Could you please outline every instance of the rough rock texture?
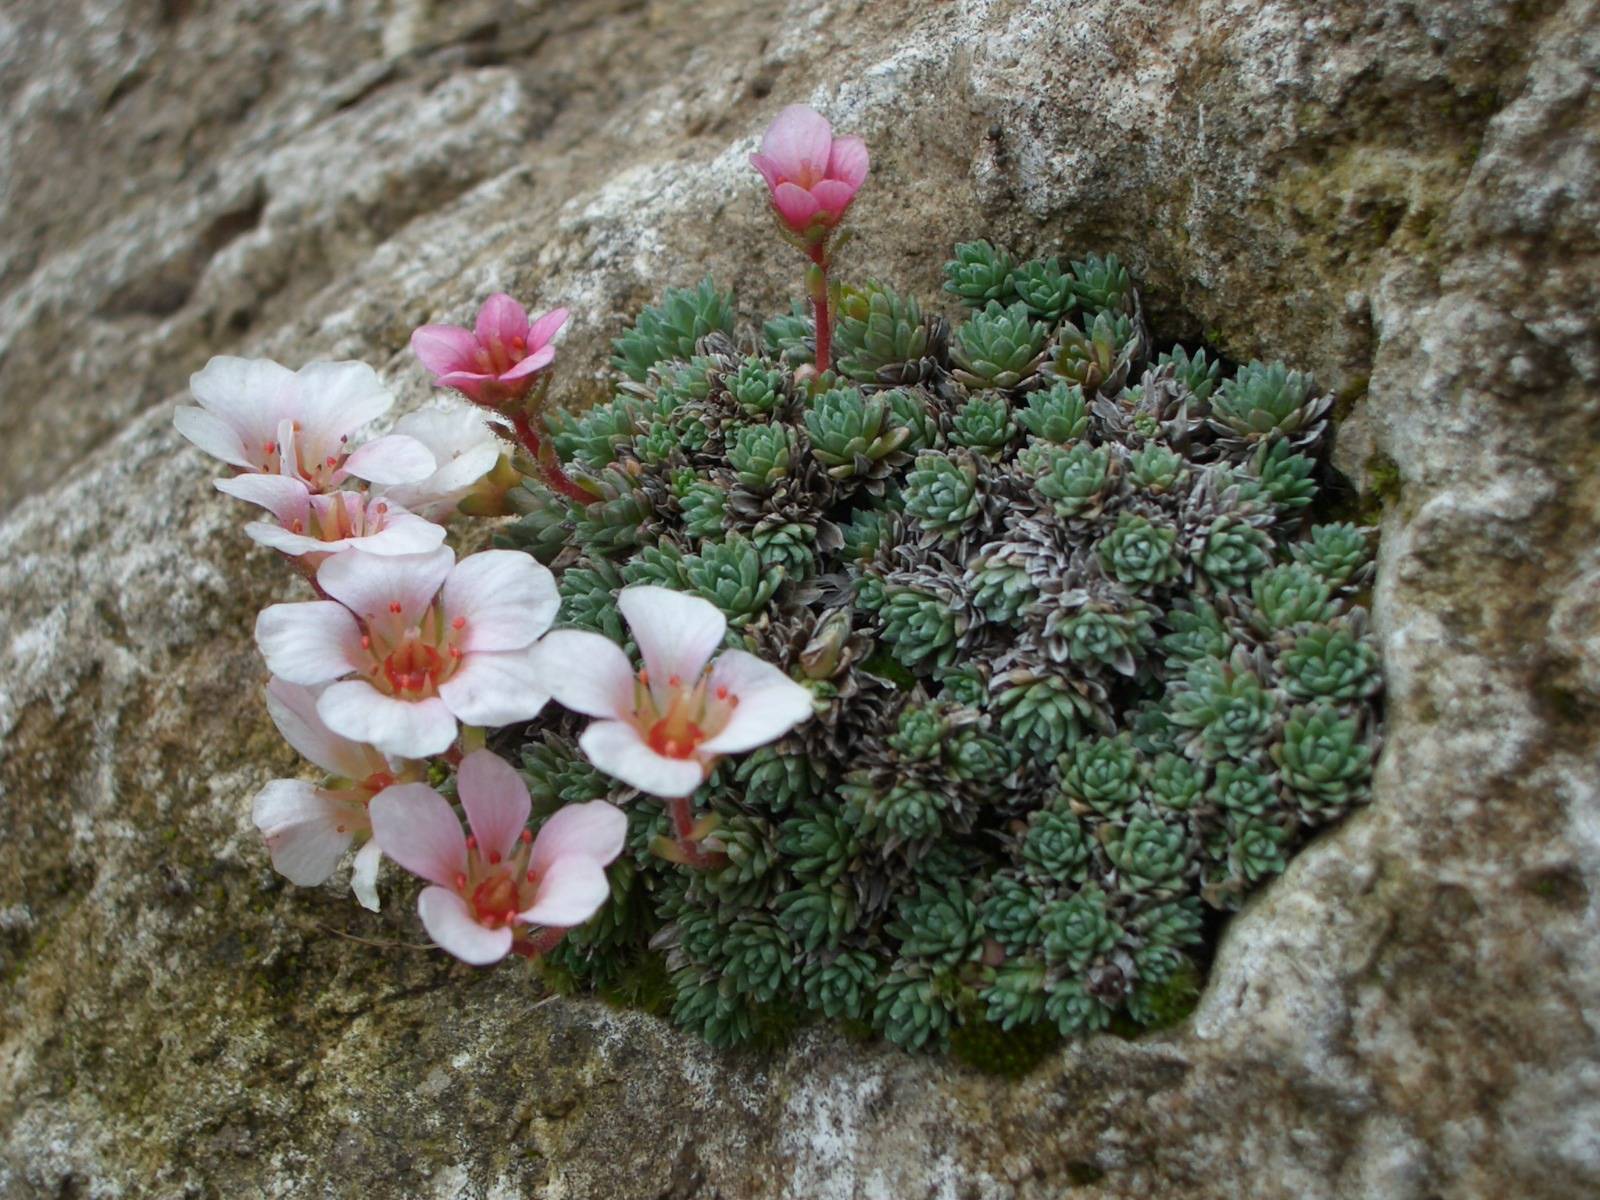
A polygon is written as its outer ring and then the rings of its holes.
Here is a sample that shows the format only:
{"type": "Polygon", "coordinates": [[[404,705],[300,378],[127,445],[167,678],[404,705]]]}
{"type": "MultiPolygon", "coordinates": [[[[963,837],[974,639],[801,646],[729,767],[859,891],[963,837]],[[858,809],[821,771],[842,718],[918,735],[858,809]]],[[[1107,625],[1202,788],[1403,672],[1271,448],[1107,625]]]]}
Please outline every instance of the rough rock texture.
{"type": "Polygon", "coordinates": [[[1587,1],[869,0],[641,2],[59,0],[0,12],[0,874],[0,1196],[490,1197],[1585,1197],[1600,1188],[1600,341],[1597,337],[1600,13],[1587,1]],[[816,102],[875,153],[844,270],[931,294],[950,242],[987,233],[1020,249],[1112,250],[1134,266],[1158,332],[1308,364],[1345,397],[1337,461],[1385,512],[1376,615],[1386,648],[1391,728],[1372,808],[1319,840],[1228,929],[1201,1008],[1183,1028],[1133,1043],[1105,1037],[1068,1049],[1017,1085],[814,1031],[776,1058],[716,1054],[646,1017],[541,996],[522,968],[475,972],[427,951],[402,896],[372,918],[341,892],[283,887],[248,823],[248,796],[295,765],[255,697],[254,610],[293,591],[168,425],[186,375],[214,351],[367,358],[414,404],[426,388],[403,346],[412,324],[463,317],[494,286],[579,313],[562,349],[569,395],[602,389],[605,343],[662,284],[736,279],[748,317],[776,307],[797,282],[793,254],[772,238],[745,152],[780,102],[816,102]]]}

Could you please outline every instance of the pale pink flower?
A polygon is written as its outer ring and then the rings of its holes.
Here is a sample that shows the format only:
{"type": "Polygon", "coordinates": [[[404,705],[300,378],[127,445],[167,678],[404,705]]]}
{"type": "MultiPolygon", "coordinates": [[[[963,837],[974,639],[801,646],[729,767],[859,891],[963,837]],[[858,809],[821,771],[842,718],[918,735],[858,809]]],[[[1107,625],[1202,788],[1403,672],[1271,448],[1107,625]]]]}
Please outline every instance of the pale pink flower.
{"type": "Polygon", "coordinates": [[[485,965],[503,959],[527,925],[564,930],[588,920],[611,895],[604,868],[622,852],[628,823],[622,813],[604,800],[566,806],[550,817],[534,838],[526,828],[531,808],[529,793],[518,773],[491,752],[482,749],[463,758],[457,777],[458,794],[472,834],[466,838],[451,805],[428,785],[416,784],[393,786],[372,802],[371,813],[375,839],[392,860],[431,883],[419,896],[418,909],[427,932],[440,947],[471,965],[485,965]]]}
{"type": "Polygon", "coordinates": [[[438,465],[435,473],[415,482],[376,488],[384,497],[429,520],[440,521],[455,513],[458,505],[486,475],[493,471],[503,454],[500,442],[479,410],[452,399],[449,403],[408,413],[396,422],[394,432],[414,438],[430,451],[438,465]]]}
{"type": "Polygon", "coordinates": [[[356,838],[366,839],[355,860],[350,884],[362,905],[376,912],[379,906],[375,884],[382,851],[370,837],[369,802],[395,782],[397,771],[375,748],[342,737],[327,728],[316,712],[316,692],[274,677],[265,690],[269,714],[285,740],[304,757],[336,778],[333,786],[319,787],[302,780],[273,780],[254,797],[253,821],[265,838],[274,869],[297,885],[314,886],[329,878],[356,838]]]}
{"type": "Polygon", "coordinates": [[[554,698],[569,709],[597,718],[580,737],[580,744],[595,767],[643,791],[664,798],[687,797],[699,787],[721,755],[747,751],[776,739],[813,714],[812,694],[775,667],[744,651],[729,649],[711,661],[727,630],[723,613],[704,599],[652,585],[622,588],[617,603],[641,651],[645,668],[636,673],[622,649],[600,634],[564,629],[546,635],[535,651],[535,669],[554,698]]]}
{"type": "Polygon", "coordinates": [[[274,675],[307,686],[330,684],[318,695],[317,712],[332,731],[398,757],[421,758],[444,752],[455,739],[458,720],[470,725],[499,726],[533,718],[548,700],[546,686],[533,667],[532,648],[554,619],[560,600],[551,572],[525,553],[506,550],[481,551],[457,563],[448,546],[424,554],[380,556],[351,549],[332,556],[318,568],[317,583],[330,600],[270,605],[256,619],[256,641],[274,675]]]}
{"type": "Polygon", "coordinates": [[[509,295],[496,292],[481,307],[472,330],[450,325],[425,325],[412,332],[411,349],[434,376],[436,385],[456,389],[477,404],[493,407],[524,397],[532,385],[534,375],[553,361],[555,351],[550,342],[568,318],[568,310],[559,307],[530,325],[526,309],[509,295]]]}
{"type": "Polygon", "coordinates": [[[243,474],[214,482],[218,490],[269,510],[277,522],[256,521],[246,524],[245,531],[255,542],[294,557],[305,557],[312,568],[333,553],[352,548],[380,555],[424,553],[439,546],[445,539],[445,529],[410,512],[391,499],[345,490],[313,494],[300,479],[285,475],[243,474]]]}
{"type": "Polygon", "coordinates": [[[865,143],[858,137],[834,138],[828,121],[807,106],[793,105],[782,110],[767,129],[760,152],[749,157],[768,185],[774,210],[795,234],[815,236],[839,223],[868,175],[869,158],[865,143]]]}
{"type": "Polygon", "coordinates": [[[202,450],[246,472],[287,475],[302,480],[312,492],[330,490],[352,476],[378,483],[402,483],[424,478],[436,469],[431,454],[413,438],[391,434],[352,449],[351,434],[389,409],[394,400],[371,368],[358,362],[313,362],[293,372],[271,360],[216,356],[190,378],[190,387],[200,407],[179,407],[173,418],[179,432],[202,450]]]}

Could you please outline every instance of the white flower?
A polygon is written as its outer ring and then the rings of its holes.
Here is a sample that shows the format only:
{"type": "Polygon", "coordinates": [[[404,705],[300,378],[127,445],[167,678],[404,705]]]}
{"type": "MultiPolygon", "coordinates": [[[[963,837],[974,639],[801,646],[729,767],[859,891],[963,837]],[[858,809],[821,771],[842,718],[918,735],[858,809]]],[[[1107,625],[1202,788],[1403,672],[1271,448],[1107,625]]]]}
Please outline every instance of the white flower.
{"type": "MultiPolygon", "coordinates": [[[[341,737],[326,727],[316,712],[316,692],[274,677],[265,690],[269,714],[282,735],[302,756],[337,778],[346,786],[321,788],[300,780],[273,780],[254,799],[252,819],[265,838],[274,869],[299,886],[314,886],[327,880],[356,838],[371,835],[368,803],[394,783],[396,773],[385,757],[372,747],[341,737]]],[[[375,883],[382,852],[375,841],[367,840],[357,855],[350,884],[362,905],[374,911],[379,909],[375,883]]]]}
{"type": "Polygon", "coordinates": [[[374,838],[394,861],[433,884],[421,892],[417,905],[425,927],[437,945],[470,964],[485,965],[503,958],[532,925],[564,930],[588,920],[611,895],[604,868],[620,854],[626,838],[626,817],[603,800],[564,806],[546,821],[535,838],[525,829],[532,808],[527,787],[515,770],[486,749],[464,757],[457,774],[457,790],[473,835],[465,837],[450,804],[423,783],[391,787],[372,807],[374,838]]]}
{"type": "Polygon", "coordinates": [[[433,474],[416,482],[390,485],[380,489],[385,497],[430,520],[446,519],[477,482],[494,469],[502,453],[501,444],[481,412],[468,404],[451,403],[408,413],[397,421],[393,432],[413,438],[429,450],[439,467],[433,474]]]}
{"type": "Polygon", "coordinates": [[[395,756],[419,759],[445,751],[455,739],[458,720],[473,725],[498,726],[533,718],[547,701],[547,690],[533,666],[532,651],[559,608],[559,596],[551,572],[523,552],[487,550],[457,562],[448,546],[424,554],[381,556],[350,549],[328,558],[317,571],[317,582],[331,600],[271,605],[257,617],[256,641],[274,675],[308,686],[330,683],[317,700],[317,712],[331,730],[395,756]]]}
{"type": "Polygon", "coordinates": [[[598,634],[565,629],[548,634],[535,649],[534,668],[556,700],[570,709],[597,718],[580,737],[580,744],[594,766],[641,790],[665,798],[687,797],[700,786],[720,756],[747,751],[776,739],[813,714],[812,694],[773,666],[742,650],[727,650],[710,662],[726,631],[725,616],[706,600],[659,587],[637,586],[621,589],[617,603],[640,649],[645,665],[637,674],[620,647],[598,634]]]}
{"type": "Polygon", "coordinates": [[[312,492],[326,491],[352,475],[376,483],[396,484],[422,479],[437,469],[432,456],[416,439],[398,434],[377,439],[351,451],[350,434],[390,409],[394,400],[371,368],[358,362],[313,362],[294,372],[271,360],[216,356],[190,378],[191,389],[200,407],[179,407],[173,421],[179,432],[202,450],[246,472],[287,475],[302,480],[312,492]]]}
{"type": "Polygon", "coordinates": [[[215,481],[217,490],[269,510],[277,522],[256,521],[246,524],[245,531],[255,542],[294,557],[311,556],[310,565],[315,567],[328,555],[349,548],[382,555],[423,553],[437,548],[447,536],[443,528],[410,512],[395,501],[346,490],[312,493],[301,479],[285,475],[245,474],[215,481]]]}

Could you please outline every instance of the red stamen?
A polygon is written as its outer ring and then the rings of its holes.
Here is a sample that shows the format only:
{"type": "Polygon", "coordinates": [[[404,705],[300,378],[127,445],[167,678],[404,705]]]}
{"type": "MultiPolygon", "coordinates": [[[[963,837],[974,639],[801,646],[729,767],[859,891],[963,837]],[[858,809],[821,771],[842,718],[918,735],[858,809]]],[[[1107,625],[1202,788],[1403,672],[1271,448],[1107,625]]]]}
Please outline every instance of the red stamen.
{"type": "Polygon", "coordinates": [[[388,505],[384,502],[379,502],[375,507],[378,514],[385,514],[388,510],[388,505]]]}
{"type": "Polygon", "coordinates": [[[370,635],[363,635],[361,638],[361,648],[370,650],[372,644],[370,635]]]}
{"type": "Polygon", "coordinates": [[[454,880],[456,890],[463,893],[468,879],[464,873],[457,873],[454,880]]]}
{"type": "Polygon", "coordinates": [[[520,840],[524,845],[531,844],[533,837],[531,831],[524,829],[520,835],[520,840]]]}
{"type": "Polygon", "coordinates": [[[336,833],[342,834],[347,831],[347,827],[342,824],[336,825],[336,833]]]}
{"type": "Polygon", "coordinates": [[[649,674],[647,669],[641,669],[638,674],[638,678],[640,683],[645,686],[649,686],[649,674]]]}
{"type": "Polygon", "coordinates": [[[674,673],[668,680],[669,687],[676,688],[681,687],[682,682],[680,676],[674,673]]]}
{"type": "Polygon", "coordinates": [[[391,614],[399,615],[402,611],[402,606],[400,602],[396,601],[392,601],[389,605],[389,610],[391,614]]]}
{"type": "Polygon", "coordinates": [[[489,851],[488,860],[491,865],[497,865],[501,862],[502,858],[501,854],[497,851],[489,851]]]}
{"type": "Polygon", "coordinates": [[[475,836],[469,835],[466,840],[467,850],[472,851],[478,849],[478,842],[475,836]]]}
{"type": "Polygon", "coordinates": [[[336,466],[338,459],[334,456],[331,455],[326,457],[325,462],[327,467],[332,468],[336,466]]]}
{"type": "Polygon", "coordinates": [[[727,700],[729,696],[729,690],[725,685],[717,686],[716,693],[716,697],[720,700],[727,700]]]}
{"type": "Polygon", "coordinates": [[[451,623],[453,628],[459,631],[464,628],[466,621],[465,616],[456,616],[451,623]]]}

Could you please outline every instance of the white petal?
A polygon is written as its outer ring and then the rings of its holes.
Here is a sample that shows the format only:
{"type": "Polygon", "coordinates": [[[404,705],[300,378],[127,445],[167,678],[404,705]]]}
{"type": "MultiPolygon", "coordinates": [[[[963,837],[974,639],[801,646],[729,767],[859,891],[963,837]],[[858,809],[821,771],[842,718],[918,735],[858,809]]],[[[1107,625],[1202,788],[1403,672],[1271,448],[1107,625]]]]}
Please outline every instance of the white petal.
{"type": "Polygon", "coordinates": [[[813,696],[807,689],[790,679],[778,668],[746,652],[731,649],[720,655],[713,666],[711,684],[713,690],[725,687],[738,701],[724,726],[697,748],[701,753],[720,754],[739,753],[773,741],[813,715],[813,696]]]}
{"type": "Polygon", "coordinates": [[[252,820],[266,840],[274,869],[297,885],[312,886],[325,882],[347,850],[358,826],[364,828],[368,820],[359,803],[354,805],[308,783],[296,780],[273,780],[254,798],[252,820]]]}
{"type": "Polygon", "coordinates": [[[441,545],[446,537],[446,530],[441,526],[395,506],[385,518],[383,528],[376,533],[362,538],[346,539],[345,544],[370,554],[387,555],[403,555],[428,553],[441,545]]]}
{"type": "Polygon", "coordinates": [[[528,646],[549,629],[561,602],[553,574],[529,554],[511,550],[487,550],[469,556],[455,565],[443,586],[443,606],[446,619],[465,623],[456,643],[466,652],[518,650],[528,646]]]}
{"type": "Polygon", "coordinates": [[[336,734],[325,725],[316,709],[317,694],[311,689],[274,677],[266,686],[266,702],[271,719],[287,742],[308,761],[337,776],[359,782],[388,769],[384,757],[371,747],[336,734]]]}
{"type": "Polygon", "coordinates": [[[257,616],[255,638],[271,672],[293,683],[312,685],[330,681],[359,668],[361,631],[355,619],[345,607],[332,601],[311,601],[270,605],[257,616]]]}
{"type": "Polygon", "coordinates": [[[522,922],[553,928],[568,928],[578,925],[592,917],[610,896],[610,888],[604,869],[593,858],[578,855],[557,859],[541,877],[533,906],[518,916],[522,922]]]}
{"type": "Polygon", "coordinates": [[[380,903],[376,887],[378,871],[383,857],[381,849],[375,839],[369,839],[355,855],[350,879],[351,889],[361,905],[370,911],[376,912],[380,910],[380,903]]]}
{"type": "Polygon", "coordinates": [[[379,484],[406,484],[425,479],[436,471],[437,464],[433,456],[420,441],[401,435],[388,435],[366,443],[350,454],[343,464],[344,473],[379,484]]]}
{"type": "Polygon", "coordinates": [[[273,438],[279,422],[287,414],[285,407],[289,402],[294,375],[289,369],[271,360],[216,356],[190,378],[190,389],[199,404],[231,428],[254,455],[263,443],[273,438]]]}
{"type": "Polygon", "coordinates": [[[352,739],[369,743],[384,753],[395,757],[418,759],[442,753],[455,741],[457,723],[448,706],[438,696],[418,701],[407,701],[384,695],[364,680],[350,680],[330,685],[318,699],[318,713],[330,729],[352,739]]]}
{"type": "Polygon", "coordinates": [[[688,686],[696,680],[725,636],[726,620],[719,608],[702,598],[656,586],[643,585],[623,588],[618,595],[618,606],[638,645],[659,707],[665,707],[670,698],[669,681],[675,676],[688,686]]]}
{"type": "Polygon", "coordinates": [[[465,656],[456,672],[439,687],[439,696],[456,716],[466,724],[495,727],[531,719],[544,707],[549,695],[533,661],[534,647],[498,653],[476,653],[465,656]]]}
{"type": "Polygon", "coordinates": [[[255,466],[245,448],[243,440],[226,422],[200,408],[185,406],[174,411],[173,424],[179,433],[202,451],[231,465],[247,468],[255,466]]]}
{"type": "Polygon", "coordinates": [[[294,374],[294,386],[303,430],[319,448],[328,447],[387,411],[393,403],[393,398],[372,368],[366,364],[352,361],[309,363],[294,374]]]}
{"type": "Polygon", "coordinates": [[[425,928],[436,944],[459,959],[472,965],[489,965],[502,959],[509,952],[513,939],[512,930],[506,925],[492,930],[477,923],[465,900],[455,893],[439,887],[423,889],[418,901],[418,910],[425,928]]]}
{"type": "Polygon", "coordinates": [[[498,756],[487,750],[478,750],[464,757],[458,769],[458,793],[472,831],[483,853],[496,852],[503,858],[508,857],[526,827],[531,811],[531,801],[527,787],[518,773],[498,756]]]}
{"type": "Polygon", "coordinates": [[[265,509],[273,514],[281,524],[288,525],[296,519],[305,521],[309,514],[309,490],[301,480],[280,474],[247,473],[215,481],[217,490],[265,509]]]}
{"type": "Polygon", "coordinates": [[[334,543],[324,543],[318,539],[301,534],[295,534],[272,522],[254,521],[246,524],[243,531],[258,544],[294,557],[315,553],[330,553],[348,547],[349,539],[334,543]]]}
{"type": "Polygon", "coordinates": [[[667,799],[691,795],[703,782],[705,772],[699,761],[667,758],[651,750],[634,727],[624,722],[603,720],[592,723],[580,737],[580,746],[596,768],[650,794],[667,799]]]}
{"type": "Polygon", "coordinates": [[[616,859],[624,847],[627,834],[627,819],[620,809],[604,801],[592,801],[587,803],[569,804],[558,810],[544,823],[535,839],[528,869],[541,874],[559,859],[570,857],[588,857],[603,867],[616,859]]]}
{"type": "Polygon", "coordinates": [[[324,591],[359,616],[386,629],[399,630],[414,625],[434,599],[454,563],[454,553],[442,545],[435,550],[416,555],[373,555],[357,550],[346,550],[328,559],[318,570],[318,581],[324,591]],[[398,615],[390,611],[393,602],[401,605],[398,615]]]}
{"type": "Polygon", "coordinates": [[[395,784],[372,798],[369,809],[374,841],[385,854],[406,870],[439,886],[454,887],[456,878],[466,870],[467,858],[465,836],[452,808],[436,791],[423,783],[395,784]]]}
{"type": "Polygon", "coordinates": [[[542,687],[546,688],[554,699],[570,710],[594,717],[625,718],[633,713],[636,677],[631,664],[621,649],[609,639],[592,632],[576,630],[556,630],[544,636],[533,649],[533,667],[542,687]]]}

